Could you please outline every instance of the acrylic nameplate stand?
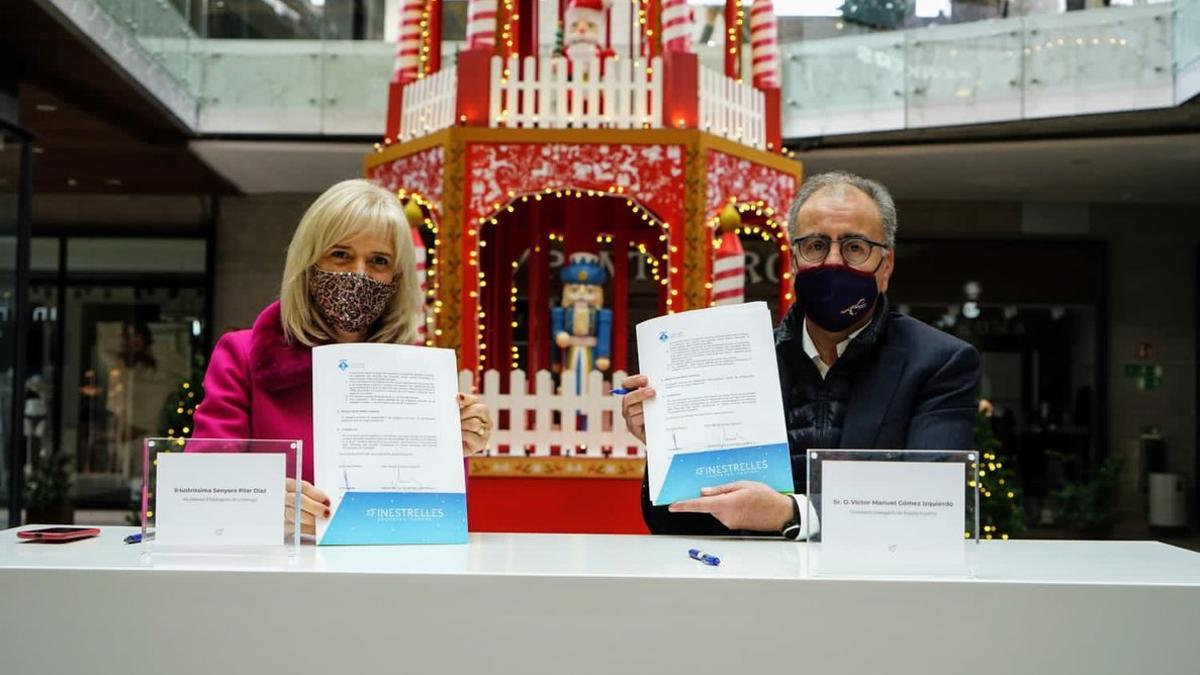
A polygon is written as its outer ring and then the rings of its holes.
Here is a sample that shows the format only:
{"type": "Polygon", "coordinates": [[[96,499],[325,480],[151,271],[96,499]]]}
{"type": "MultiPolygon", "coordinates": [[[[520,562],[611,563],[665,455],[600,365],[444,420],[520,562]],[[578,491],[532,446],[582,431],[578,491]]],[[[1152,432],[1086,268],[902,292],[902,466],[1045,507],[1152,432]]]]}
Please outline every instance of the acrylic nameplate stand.
{"type": "Polygon", "coordinates": [[[146,438],[144,442],[143,482],[141,511],[142,561],[147,564],[188,564],[191,560],[210,565],[214,558],[228,558],[239,564],[260,562],[265,565],[296,561],[301,529],[284,526],[286,505],[295,513],[300,513],[301,491],[294,491],[291,505],[287,505],[287,480],[302,476],[302,441],[296,440],[146,438]]]}
{"type": "Polygon", "coordinates": [[[862,576],[974,578],[974,573],[968,563],[967,546],[979,543],[978,453],[974,451],[868,450],[831,450],[810,450],[807,454],[807,481],[808,511],[805,524],[808,536],[808,568],[813,576],[862,576]]]}

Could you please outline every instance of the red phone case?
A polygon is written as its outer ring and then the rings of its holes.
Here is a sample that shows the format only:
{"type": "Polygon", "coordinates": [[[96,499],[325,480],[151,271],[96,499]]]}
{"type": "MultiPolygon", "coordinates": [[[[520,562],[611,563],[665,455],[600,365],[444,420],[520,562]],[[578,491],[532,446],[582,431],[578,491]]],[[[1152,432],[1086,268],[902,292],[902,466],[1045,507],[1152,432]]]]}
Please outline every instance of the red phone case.
{"type": "Polygon", "coordinates": [[[30,540],[54,542],[59,542],[68,541],[96,536],[100,533],[100,528],[80,528],[65,532],[48,532],[45,530],[31,530],[21,531],[17,533],[18,538],[30,540]]]}

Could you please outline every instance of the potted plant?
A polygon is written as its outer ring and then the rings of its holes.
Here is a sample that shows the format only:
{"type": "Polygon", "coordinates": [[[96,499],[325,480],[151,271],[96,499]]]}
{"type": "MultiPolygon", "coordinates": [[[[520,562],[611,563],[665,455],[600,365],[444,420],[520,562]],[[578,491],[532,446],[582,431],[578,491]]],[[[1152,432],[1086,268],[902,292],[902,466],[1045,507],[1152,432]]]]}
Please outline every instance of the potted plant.
{"type": "Polygon", "coordinates": [[[26,468],[25,495],[26,523],[71,524],[74,520],[74,506],[71,494],[73,469],[69,458],[61,450],[46,443],[47,419],[48,411],[45,398],[45,383],[40,375],[34,374],[27,379],[24,412],[24,433],[28,449],[29,464],[26,468]]]}
{"type": "Polygon", "coordinates": [[[1108,457],[1089,480],[1068,484],[1054,494],[1060,506],[1057,522],[1087,538],[1098,539],[1109,538],[1120,516],[1117,506],[1117,483],[1123,462],[1115,457],[1108,457]]]}
{"type": "Polygon", "coordinates": [[[71,498],[72,477],[69,458],[63,453],[53,448],[44,448],[37,452],[33,453],[26,480],[25,502],[27,523],[59,524],[70,524],[74,522],[74,504],[71,498]]]}

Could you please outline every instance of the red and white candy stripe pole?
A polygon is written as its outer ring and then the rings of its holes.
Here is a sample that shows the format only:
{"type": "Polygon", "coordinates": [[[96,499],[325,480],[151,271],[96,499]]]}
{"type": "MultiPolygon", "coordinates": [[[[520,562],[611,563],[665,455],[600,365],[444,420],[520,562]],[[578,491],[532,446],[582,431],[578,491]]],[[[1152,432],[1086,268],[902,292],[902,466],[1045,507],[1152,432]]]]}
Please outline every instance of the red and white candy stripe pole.
{"type": "Polygon", "coordinates": [[[776,18],[772,0],[753,0],[750,19],[751,31],[751,52],[753,85],[758,88],[778,88],[780,80],[780,65],[776,18]]]}
{"type": "Polygon", "coordinates": [[[720,240],[714,255],[712,301],[713,305],[740,304],[744,302],[745,268],[745,255],[737,231],[741,223],[740,215],[731,200],[723,208],[718,216],[718,229],[720,240]]]}
{"type": "Polygon", "coordinates": [[[662,37],[664,52],[692,52],[692,11],[686,0],[663,0],[662,11],[662,37]]]}
{"type": "Polygon", "coordinates": [[[466,31],[466,46],[468,50],[484,49],[489,50],[494,49],[496,37],[497,17],[497,0],[469,0],[467,5],[468,19],[466,31]]]}
{"type": "Polygon", "coordinates": [[[404,0],[402,7],[400,27],[392,81],[401,84],[405,84],[418,80],[422,42],[421,29],[422,15],[425,8],[425,0],[404,0]]]}
{"type": "Polygon", "coordinates": [[[721,235],[721,241],[715,255],[712,299],[714,305],[740,304],[744,302],[745,260],[745,254],[737,234],[733,232],[726,232],[721,235]]]}

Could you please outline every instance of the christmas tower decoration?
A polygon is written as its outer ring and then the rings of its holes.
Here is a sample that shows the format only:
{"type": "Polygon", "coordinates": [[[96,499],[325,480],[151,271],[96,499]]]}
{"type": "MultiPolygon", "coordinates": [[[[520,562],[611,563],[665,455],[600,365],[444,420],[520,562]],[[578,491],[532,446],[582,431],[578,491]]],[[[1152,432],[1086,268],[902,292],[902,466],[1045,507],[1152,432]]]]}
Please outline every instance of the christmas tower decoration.
{"type": "MultiPolygon", "coordinates": [[[[704,65],[689,47],[690,5],[672,0],[623,5],[609,0],[469,0],[470,46],[444,67],[435,57],[442,49],[442,0],[401,0],[406,16],[417,20],[417,80],[389,87],[389,109],[385,137],[365,163],[366,175],[404,199],[416,198],[423,214],[421,231],[427,249],[429,314],[426,343],[457,350],[461,367],[480,381],[491,368],[502,373],[518,367],[531,380],[541,371],[554,374],[554,344],[546,317],[558,292],[557,273],[567,255],[598,245],[609,274],[606,308],[612,311],[611,373],[631,366],[631,302],[665,313],[745,300],[745,253],[739,238],[759,236],[779,253],[768,258],[776,270],[778,300],[773,310],[781,317],[791,303],[790,254],[783,215],[799,183],[800,167],[782,145],[779,89],[757,84],[750,73],[704,65]],[[552,38],[561,21],[562,51],[551,54],[552,38]]],[[[737,52],[752,21],[751,0],[726,0],[729,48],[737,52]]],[[[769,49],[757,65],[760,83],[779,81],[769,49]]],[[[759,4],[753,25],[770,27],[771,3],[759,4]]],[[[772,47],[771,31],[760,30],[759,50],[772,47]]]]}

